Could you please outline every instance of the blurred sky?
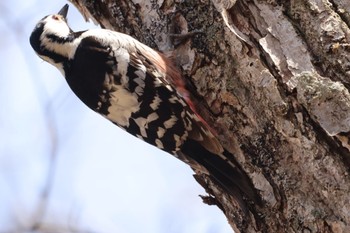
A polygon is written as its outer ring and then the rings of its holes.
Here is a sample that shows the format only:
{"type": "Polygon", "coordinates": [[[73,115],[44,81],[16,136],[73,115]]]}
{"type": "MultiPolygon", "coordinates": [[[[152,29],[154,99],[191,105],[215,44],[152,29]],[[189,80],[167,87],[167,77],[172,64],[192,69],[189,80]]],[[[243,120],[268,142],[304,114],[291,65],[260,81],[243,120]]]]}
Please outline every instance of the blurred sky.
{"type": "MultiPolygon", "coordinates": [[[[0,151],[0,232],[38,232],[27,229],[35,222],[40,222],[45,232],[69,232],[78,229],[82,232],[113,233],[224,233],[233,232],[219,208],[203,204],[198,194],[206,194],[192,177],[192,171],[184,164],[172,157],[132,137],[86,107],[73,95],[58,70],[38,58],[29,45],[28,38],[37,21],[47,14],[56,13],[67,2],[63,1],[25,0],[13,0],[0,3],[0,151]],[[40,208],[42,191],[48,179],[50,183],[50,193],[46,208],[40,208]]],[[[84,30],[95,26],[84,21],[73,5],[70,5],[69,20],[72,30],[84,30]]]]}

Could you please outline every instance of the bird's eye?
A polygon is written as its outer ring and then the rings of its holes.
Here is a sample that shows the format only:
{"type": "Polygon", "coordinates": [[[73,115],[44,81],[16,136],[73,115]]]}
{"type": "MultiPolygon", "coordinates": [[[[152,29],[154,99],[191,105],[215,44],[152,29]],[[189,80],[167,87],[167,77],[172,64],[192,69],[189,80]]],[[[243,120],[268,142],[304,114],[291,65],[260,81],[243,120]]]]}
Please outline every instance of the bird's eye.
{"type": "Polygon", "coordinates": [[[59,20],[59,17],[57,15],[53,15],[52,18],[55,20],[59,20]]]}

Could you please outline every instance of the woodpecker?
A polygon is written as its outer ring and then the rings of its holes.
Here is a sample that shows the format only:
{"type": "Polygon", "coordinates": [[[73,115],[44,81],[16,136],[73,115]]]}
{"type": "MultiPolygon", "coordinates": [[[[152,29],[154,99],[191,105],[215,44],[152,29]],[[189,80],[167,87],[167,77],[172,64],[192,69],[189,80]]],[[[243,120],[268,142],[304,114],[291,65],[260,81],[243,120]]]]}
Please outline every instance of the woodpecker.
{"type": "Polygon", "coordinates": [[[58,13],[46,16],[37,23],[30,37],[30,44],[40,58],[57,67],[62,73],[71,89],[80,100],[91,109],[98,113],[129,133],[160,149],[173,155],[189,165],[198,172],[211,176],[216,183],[234,197],[241,207],[244,208],[244,197],[256,202],[260,200],[249,178],[240,167],[238,163],[227,158],[233,157],[220,143],[208,124],[199,116],[179,70],[172,62],[163,55],[126,34],[104,29],[92,29],[84,31],[74,32],[67,24],[68,3],[58,13]]]}

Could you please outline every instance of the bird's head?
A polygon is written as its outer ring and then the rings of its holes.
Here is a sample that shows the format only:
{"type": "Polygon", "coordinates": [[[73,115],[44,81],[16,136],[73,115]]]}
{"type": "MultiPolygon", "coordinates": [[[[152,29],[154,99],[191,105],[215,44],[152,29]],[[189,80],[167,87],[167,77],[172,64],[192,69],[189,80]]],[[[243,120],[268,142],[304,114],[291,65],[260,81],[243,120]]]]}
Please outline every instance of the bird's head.
{"type": "Polygon", "coordinates": [[[61,62],[69,57],[69,49],[66,45],[72,42],[73,39],[71,35],[73,31],[70,28],[67,23],[68,4],[66,4],[57,14],[53,14],[46,16],[39,21],[35,27],[30,37],[30,43],[32,47],[39,56],[44,60],[50,63],[55,65],[61,62]]]}

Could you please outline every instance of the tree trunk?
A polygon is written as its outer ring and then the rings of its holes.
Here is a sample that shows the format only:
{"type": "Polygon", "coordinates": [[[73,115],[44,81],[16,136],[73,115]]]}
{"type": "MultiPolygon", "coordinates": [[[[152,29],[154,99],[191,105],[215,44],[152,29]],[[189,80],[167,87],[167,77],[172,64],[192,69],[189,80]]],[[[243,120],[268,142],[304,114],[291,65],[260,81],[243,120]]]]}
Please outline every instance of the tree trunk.
{"type": "Polygon", "coordinates": [[[99,0],[93,1],[71,0],[86,18],[91,18],[103,27],[131,35],[154,49],[165,52],[171,51],[186,78],[190,79],[208,106],[212,116],[204,116],[219,133],[221,142],[233,153],[258,190],[264,201],[262,208],[251,203],[249,216],[244,216],[226,193],[212,183],[209,176],[196,175],[197,180],[211,195],[203,198],[208,204],[215,204],[222,209],[235,232],[350,232],[350,184],[349,180],[350,148],[349,140],[350,136],[350,4],[348,0],[292,0],[288,1],[268,0],[250,0],[244,1],[226,0],[193,0],[189,1],[167,0],[160,1],[120,0],[99,0]],[[180,40],[175,34],[184,34],[194,32],[191,37],[182,36],[180,40]]]}

